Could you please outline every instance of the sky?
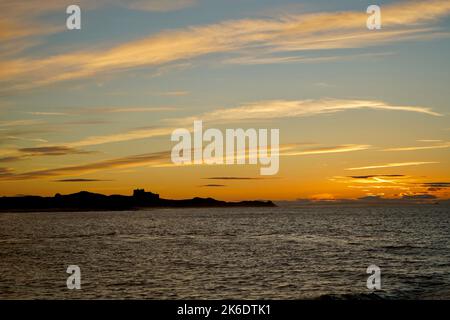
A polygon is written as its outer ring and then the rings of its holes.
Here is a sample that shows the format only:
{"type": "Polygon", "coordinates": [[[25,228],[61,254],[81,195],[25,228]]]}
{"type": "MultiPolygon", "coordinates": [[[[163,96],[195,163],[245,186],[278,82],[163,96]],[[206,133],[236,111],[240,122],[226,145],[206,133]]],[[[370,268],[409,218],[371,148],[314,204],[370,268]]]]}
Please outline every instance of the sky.
{"type": "Polygon", "coordinates": [[[382,25],[380,30],[368,30],[366,8],[373,3],[364,1],[172,0],[98,0],[0,1],[0,195],[51,195],[83,190],[107,194],[130,194],[134,188],[144,188],[168,198],[212,197],[225,200],[259,199],[288,200],[302,199],[319,200],[381,198],[437,200],[449,198],[450,98],[450,2],[437,0],[423,1],[379,1],[382,25]],[[261,177],[258,165],[174,165],[170,158],[172,131],[178,128],[192,128],[194,119],[202,120],[205,128],[280,129],[280,166],[277,175],[261,177]],[[75,3],[81,7],[81,30],[68,30],[66,7],[75,3]]]}

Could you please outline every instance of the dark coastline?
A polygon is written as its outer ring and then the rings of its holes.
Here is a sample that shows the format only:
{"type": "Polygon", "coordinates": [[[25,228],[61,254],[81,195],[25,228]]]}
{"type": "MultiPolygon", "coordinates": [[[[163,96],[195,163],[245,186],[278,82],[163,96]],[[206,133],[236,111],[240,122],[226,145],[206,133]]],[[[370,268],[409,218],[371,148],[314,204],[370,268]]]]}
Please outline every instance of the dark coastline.
{"type": "Polygon", "coordinates": [[[87,211],[120,211],[137,210],[151,208],[184,208],[207,207],[275,207],[276,205],[271,201],[250,201],[230,202],[222,201],[211,198],[202,198],[196,197],[191,199],[175,200],[161,198],[156,194],[142,190],[135,190],[133,196],[115,195],[106,195],[82,191],[77,193],[65,195],[57,194],[53,197],[30,196],[0,197],[0,212],[64,212],[87,211]]]}

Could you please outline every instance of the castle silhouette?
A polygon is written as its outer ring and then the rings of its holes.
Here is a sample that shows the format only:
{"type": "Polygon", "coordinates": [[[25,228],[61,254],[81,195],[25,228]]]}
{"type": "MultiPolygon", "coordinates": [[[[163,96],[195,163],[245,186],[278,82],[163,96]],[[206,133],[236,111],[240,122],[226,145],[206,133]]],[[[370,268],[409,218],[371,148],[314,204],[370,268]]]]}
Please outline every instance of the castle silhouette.
{"type": "Polygon", "coordinates": [[[58,193],[53,197],[30,196],[0,197],[0,211],[98,211],[137,210],[146,208],[169,207],[177,207],[181,208],[186,207],[271,207],[276,205],[271,201],[251,201],[229,202],[222,201],[211,198],[204,198],[196,197],[191,199],[175,200],[160,198],[159,194],[147,192],[143,189],[135,189],[132,196],[116,195],[106,195],[84,191],[72,194],[64,195],[58,193]]]}

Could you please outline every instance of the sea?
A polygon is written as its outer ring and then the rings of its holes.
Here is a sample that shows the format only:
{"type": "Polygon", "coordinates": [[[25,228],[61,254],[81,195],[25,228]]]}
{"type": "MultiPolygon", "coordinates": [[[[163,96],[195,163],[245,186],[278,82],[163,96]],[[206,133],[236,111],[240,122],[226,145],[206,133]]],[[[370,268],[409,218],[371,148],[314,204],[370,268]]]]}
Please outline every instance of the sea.
{"type": "Polygon", "coordinates": [[[339,299],[362,299],[374,297],[378,299],[450,299],[450,208],[438,205],[401,207],[353,207],[333,206],[313,207],[153,209],[138,211],[104,212],[0,213],[0,299],[339,299]],[[68,289],[68,266],[79,266],[81,289],[68,289]],[[367,281],[371,274],[366,271],[372,264],[379,268],[380,289],[368,288],[367,281]]]}

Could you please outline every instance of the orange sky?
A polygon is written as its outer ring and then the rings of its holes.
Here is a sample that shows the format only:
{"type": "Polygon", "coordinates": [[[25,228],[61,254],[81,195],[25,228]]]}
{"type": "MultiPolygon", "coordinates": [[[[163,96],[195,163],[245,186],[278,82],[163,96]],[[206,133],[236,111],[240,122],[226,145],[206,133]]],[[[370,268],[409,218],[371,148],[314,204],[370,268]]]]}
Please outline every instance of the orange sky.
{"type": "Polygon", "coordinates": [[[65,9],[70,1],[0,1],[0,115],[0,195],[69,193],[84,190],[109,194],[130,194],[134,188],[145,188],[167,198],[211,197],[227,200],[258,199],[352,199],[369,196],[388,198],[428,195],[448,200],[450,183],[449,156],[450,139],[448,83],[450,79],[449,2],[436,0],[423,2],[390,1],[382,6],[382,30],[366,29],[367,14],[356,1],[329,3],[279,1],[270,5],[251,1],[242,3],[240,10],[231,10],[224,1],[118,1],[80,2],[83,29],[68,31],[62,23],[66,17],[65,9]],[[280,129],[280,170],[275,176],[260,176],[260,165],[197,165],[175,166],[170,160],[171,132],[178,128],[192,129],[193,120],[202,120],[206,128],[280,129]]]}

